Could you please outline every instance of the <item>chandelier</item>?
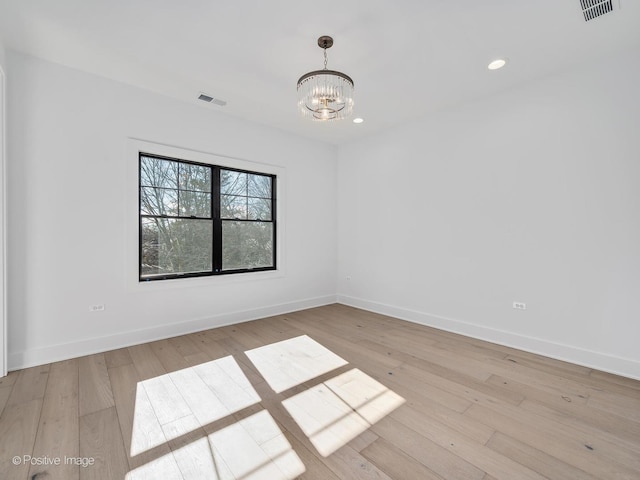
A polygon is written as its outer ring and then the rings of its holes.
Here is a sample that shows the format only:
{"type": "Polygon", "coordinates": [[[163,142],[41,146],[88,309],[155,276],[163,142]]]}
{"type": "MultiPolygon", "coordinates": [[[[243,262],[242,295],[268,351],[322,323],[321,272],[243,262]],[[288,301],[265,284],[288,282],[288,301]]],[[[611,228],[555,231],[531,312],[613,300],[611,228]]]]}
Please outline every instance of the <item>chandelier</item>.
{"type": "Polygon", "coordinates": [[[300,77],[297,84],[298,98],[298,105],[302,115],[322,121],[347,118],[351,115],[353,108],[353,99],[354,81],[347,75],[337,71],[327,69],[327,49],[332,47],[333,39],[329,36],[321,36],[318,40],[318,46],[324,50],[324,69],[310,72],[300,77]]]}

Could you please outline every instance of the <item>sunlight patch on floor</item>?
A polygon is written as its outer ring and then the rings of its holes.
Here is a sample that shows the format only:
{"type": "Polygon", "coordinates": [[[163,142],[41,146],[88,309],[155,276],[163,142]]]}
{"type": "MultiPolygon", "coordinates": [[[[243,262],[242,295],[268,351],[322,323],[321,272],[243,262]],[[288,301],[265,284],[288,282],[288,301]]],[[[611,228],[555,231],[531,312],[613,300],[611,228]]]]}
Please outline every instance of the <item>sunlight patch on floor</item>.
{"type": "Polygon", "coordinates": [[[325,382],[325,385],[343,401],[353,409],[363,418],[369,423],[373,424],[379,421],[405,402],[404,398],[397,394],[358,369],[353,369],[325,382]]]}
{"type": "Polygon", "coordinates": [[[323,457],[327,457],[404,403],[404,399],[358,369],[353,369],[283,401],[284,406],[323,457]]]}
{"type": "Polygon", "coordinates": [[[245,352],[269,385],[276,393],[280,393],[291,388],[344,365],[349,363],[308,336],[305,335],[274,343],[245,352]]]}
{"type": "MultiPolygon", "coordinates": [[[[125,475],[125,480],[146,480],[153,479],[174,480],[182,480],[185,478],[178,467],[172,454],[166,454],[137,468],[132,470],[125,475]]],[[[210,477],[200,477],[203,478],[212,478],[210,477]]]]}
{"type": "MultiPolygon", "coordinates": [[[[143,381],[137,383],[130,453],[132,458],[144,453],[145,464],[128,472],[126,480],[154,478],[172,479],[251,480],[293,480],[306,471],[304,465],[268,411],[264,410],[251,414],[244,410],[261,402],[261,398],[232,355],[143,381]]],[[[322,456],[327,457],[404,403],[404,399],[360,370],[354,368],[282,401],[283,405],[322,456]]],[[[271,388],[279,394],[349,363],[308,336],[304,335],[245,352],[271,388]]]]}
{"type": "Polygon", "coordinates": [[[191,416],[197,419],[198,426],[204,426],[259,402],[260,398],[232,355],[223,358],[139,382],[137,387],[130,455],[135,456],[178,437],[166,426],[191,416]]]}
{"type": "Polygon", "coordinates": [[[263,410],[232,425],[209,435],[209,439],[215,456],[225,463],[236,479],[290,480],[296,478],[305,471],[304,465],[268,412],[263,410]]]}
{"type": "MultiPolygon", "coordinates": [[[[199,438],[128,473],[125,480],[159,479],[220,480],[293,480],[305,472],[305,467],[271,416],[265,409],[257,413],[206,436],[199,438]]],[[[183,432],[191,427],[199,428],[193,419],[182,423],[179,431],[183,432]]]]}

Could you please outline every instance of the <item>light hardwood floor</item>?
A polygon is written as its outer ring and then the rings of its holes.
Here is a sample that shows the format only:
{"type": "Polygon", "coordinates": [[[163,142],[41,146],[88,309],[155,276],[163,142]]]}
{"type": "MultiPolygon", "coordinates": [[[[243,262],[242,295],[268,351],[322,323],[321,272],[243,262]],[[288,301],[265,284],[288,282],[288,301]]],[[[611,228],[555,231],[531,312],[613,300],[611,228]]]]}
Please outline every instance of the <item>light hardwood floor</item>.
{"type": "Polygon", "coordinates": [[[233,445],[233,426],[267,411],[294,451],[304,467],[303,479],[488,480],[552,480],[640,479],[640,382],[340,305],[331,305],[13,372],[0,381],[0,479],[76,479],[171,478],[197,478],[189,473],[204,468],[197,452],[210,448],[207,440],[225,431],[224,446],[241,460],[251,449],[233,445]],[[330,455],[323,458],[282,402],[355,367],[405,399],[404,403],[330,455]],[[349,363],[280,393],[274,393],[245,351],[306,334],[349,363]],[[210,394],[198,376],[186,370],[230,355],[240,368],[242,380],[250,383],[260,400],[205,425],[194,417],[207,414],[206,403],[189,404],[190,395],[200,388],[203,398],[210,394]],[[132,435],[142,427],[148,440],[153,425],[161,425],[160,432],[177,431],[167,442],[152,443],[132,455],[132,435]],[[51,461],[60,458],[62,465],[34,465],[24,462],[24,455],[51,461]],[[156,400],[165,397],[180,397],[165,410],[160,411],[156,400]],[[193,384],[194,391],[176,389],[170,378],[193,384]],[[93,458],[93,466],[74,465],[68,458],[93,458]],[[147,385],[148,398],[141,398],[140,384],[147,385]],[[164,392],[153,398],[152,388],[164,392]],[[177,408],[186,401],[186,412],[177,408]]]}

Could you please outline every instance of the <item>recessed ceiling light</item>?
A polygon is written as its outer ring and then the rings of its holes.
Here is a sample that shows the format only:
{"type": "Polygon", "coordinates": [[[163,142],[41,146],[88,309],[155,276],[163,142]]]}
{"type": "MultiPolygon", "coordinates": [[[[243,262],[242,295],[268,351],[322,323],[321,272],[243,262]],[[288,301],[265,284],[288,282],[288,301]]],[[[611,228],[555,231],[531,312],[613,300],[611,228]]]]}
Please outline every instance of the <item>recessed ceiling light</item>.
{"type": "Polygon", "coordinates": [[[490,70],[496,70],[501,68],[505,66],[508,60],[504,59],[500,58],[500,59],[493,60],[493,61],[489,63],[487,68],[490,70]]]}
{"type": "Polygon", "coordinates": [[[353,121],[354,124],[360,124],[364,122],[364,119],[359,117],[358,118],[354,118],[353,121]]]}

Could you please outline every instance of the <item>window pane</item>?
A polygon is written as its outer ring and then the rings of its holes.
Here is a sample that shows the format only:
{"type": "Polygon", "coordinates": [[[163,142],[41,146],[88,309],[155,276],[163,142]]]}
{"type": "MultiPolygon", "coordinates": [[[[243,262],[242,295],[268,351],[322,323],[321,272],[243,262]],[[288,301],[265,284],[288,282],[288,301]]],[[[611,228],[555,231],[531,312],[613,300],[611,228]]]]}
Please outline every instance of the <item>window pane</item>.
{"type": "Polygon", "coordinates": [[[204,218],[211,218],[211,194],[207,193],[188,191],[180,191],[180,214],[183,216],[192,216],[204,218]]]}
{"type": "Polygon", "coordinates": [[[273,223],[223,221],[222,226],[222,270],[268,267],[273,267],[273,223]]]}
{"type": "Polygon", "coordinates": [[[220,204],[221,202],[221,218],[226,219],[247,219],[247,197],[241,196],[221,195],[220,204]]]}
{"type": "Polygon", "coordinates": [[[141,153],[139,159],[140,179],[140,264],[141,280],[158,280],[186,274],[213,274],[275,267],[275,223],[273,190],[275,178],[266,174],[255,172],[241,172],[217,166],[156,157],[141,153]]]}
{"type": "Polygon", "coordinates": [[[185,164],[180,164],[180,189],[202,192],[211,192],[211,168],[204,166],[185,164]]]}
{"type": "Polygon", "coordinates": [[[178,163],[172,161],[161,159],[142,156],[140,160],[140,180],[141,186],[152,186],[168,188],[178,188],[178,163]]]}
{"type": "Polygon", "coordinates": [[[142,239],[141,277],[147,277],[172,274],[212,271],[212,221],[208,220],[174,219],[158,218],[142,218],[142,239]]]}
{"type": "Polygon", "coordinates": [[[260,175],[248,174],[248,195],[254,197],[267,198],[271,198],[271,177],[260,175]]]}
{"type": "Polygon", "coordinates": [[[245,173],[221,169],[220,171],[221,193],[229,195],[247,195],[247,174],[245,173]]]}
{"type": "Polygon", "coordinates": [[[149,215],[157,215],[178,216],[177,190],[160,188],[153,187],[144,187],[141,189],[140,202],[140,210],[142,214],[149,215]]]}
{"type": "Polygon", "coordinates": [[[257,220],[270,221],[272,220],[271,211],[271,199],[255,198],[248,198],[248,218],[251,220],[257,220]]]}

